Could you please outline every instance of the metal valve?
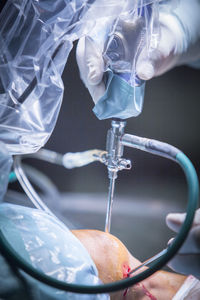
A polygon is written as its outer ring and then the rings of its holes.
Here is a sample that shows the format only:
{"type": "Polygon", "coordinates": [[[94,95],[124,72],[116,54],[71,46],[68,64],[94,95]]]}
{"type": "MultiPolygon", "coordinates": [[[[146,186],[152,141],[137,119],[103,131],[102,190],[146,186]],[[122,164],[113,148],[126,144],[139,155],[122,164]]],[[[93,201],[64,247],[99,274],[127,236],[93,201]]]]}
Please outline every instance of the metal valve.
{"type": "Polygon", "coordinates": [[[122,158],[123,154],[124,147],[121,141],[124,134],[124,130],[126,123],[125,121],[117,120],[112,120],[111,124],[112,128],[108,130],[106,147],[106,151],[104,163],[107,167],[108,171],[108,176],[110,180],[107,209],[105,226],[105,230],[106,232],[110,232],[111,221],[112,207],[114,193],[115,181],[116,177],[117,179],[117,174],[119,170],[127,169],[131,169],[131,161],[124,158],[122,158]]]}
{"type": "Polygon", "coordinates": [[[116,179],[117,177],[117,172],[120,170],[127,169],[131,169],[131,161],[124,158],[122,158],[123,154],[124,147],[121,142],[121,139],[124,133],[124,129],[127,122],[123,121],[113,120],[111,124],[112,126],[110,130],[109,128],[107,135],[106,150],[107,152],[105,162],[104,162],[108,169],[108,175],[110,179],[116,179]]]}

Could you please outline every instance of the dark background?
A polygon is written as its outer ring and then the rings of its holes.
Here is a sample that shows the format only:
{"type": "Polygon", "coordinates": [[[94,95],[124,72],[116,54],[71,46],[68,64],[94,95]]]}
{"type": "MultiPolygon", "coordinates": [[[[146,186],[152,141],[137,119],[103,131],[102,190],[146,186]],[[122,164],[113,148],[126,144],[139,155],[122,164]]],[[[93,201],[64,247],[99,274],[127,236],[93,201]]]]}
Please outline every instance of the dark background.
{"type": "MultiPolygon", "coordinates": [[[[126,132],[132,134],[160,140],[166,142],[175,146],[182,150],[193,162],[199,174],[200,140],[199,130],[200,126],[199,116],[200,110],[200,70],[195,69],[185,66],[181,66],[174,69],[159,77],[153,79],[147,82],[145,96],[143,112],[139,117],[127,119],[126,132]]],[[[87,90],[79,78],[79,74],[75,58],[75,46],[69,58],[63,74],[63,79],[65,87],[65,92],[62,106],[56,127],[45,148],[57,151],[61,153],[81,151],[97,148],[98,149],[105,149],[106,133],[110,126],[110,120],[99,121],[92,112],[93,103],[87,90]]],[[[133,166],[131,171],[120,171],[117,191],[122,194],[143,193],[153,193],[157,194],[158,189],[167,192],[175,192],[180,188],[182,191],[182,183],[184,183],[184,177],[179,167],[171,161],[136,150],[126,148],[124,156],[132,160],[133,166]]],[[[107,191],[107,174],[106,169],[103,165],[96,163],[77,169],[69,170],[39,162],[35,162],[36,166],[45,170],[54,181],[61,191],[72,192],[95,192],[99,193],[107,191]]]]}

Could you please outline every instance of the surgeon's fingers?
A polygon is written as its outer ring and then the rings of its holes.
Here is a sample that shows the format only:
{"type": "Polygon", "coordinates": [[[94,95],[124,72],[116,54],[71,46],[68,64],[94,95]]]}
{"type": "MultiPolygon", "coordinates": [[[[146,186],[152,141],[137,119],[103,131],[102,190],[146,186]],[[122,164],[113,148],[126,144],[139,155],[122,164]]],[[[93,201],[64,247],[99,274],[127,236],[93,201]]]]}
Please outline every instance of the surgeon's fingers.
{"type": "Polygon", "coordinates": [[[170,30],[164,26],[162,26],[161,29],[160,40],[157,48],[149,51],[147,52],[145,48],[143,50],[137,59],[136,68],[137,75],[143,80],[148,80],[154,77],[161,75],[173,67],[176,63],[176,58],[174,55],[174,50],[176,46],[176,42],[174,36],[170,30]]]}
{"type": "MultiPolygon", "coordinates": [[[[167,215],[166,219],[166,223],[169,228],[176,232],[178,232],[179,231],[181,226],[185,219],[186,215],[186,213],[171,213],[167,215]]],[[[200,227],[200,209],[197,209],[195,213],[195,215],[192,227],[200,227]]]]}
{"type": "Polygon", "coordinates": [[[103,81],[104,67],[104,61],[102,55],[95,44],[93,40],[89,37],[82,37],[79,41],[77,45],[76,53],[76,57],[80,73],[80,76],[83,81],[85,85],[88,89],[95,103],[101,98],[105,92],[105,85],[103,81]]]}
{"type": "Polygon", "coordinates": [[[185,213],[181,214],[183,213],[171,213],[167,215],[166,219],[166,223],[169,228],[175,232],[178,232],[179,231],[181,226],[185,219],[186,214],[185,213]]]}

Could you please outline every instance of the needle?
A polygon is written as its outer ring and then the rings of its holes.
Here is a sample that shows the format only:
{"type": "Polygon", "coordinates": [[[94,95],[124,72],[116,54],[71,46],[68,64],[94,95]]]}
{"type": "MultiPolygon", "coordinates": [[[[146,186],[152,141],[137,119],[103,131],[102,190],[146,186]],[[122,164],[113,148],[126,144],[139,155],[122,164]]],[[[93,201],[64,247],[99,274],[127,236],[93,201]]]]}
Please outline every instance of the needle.
{"type": "Polygon", "coordinates": [[[134,269],[129,272],[128,275],[129,276],[133,273],[140,269],[141,268],[145,266],[149,266],[151,263],[155,261],[159,258],[166,254],[167,250],[168,249],[163,249],[163,250],[159,252],[159,253],[152,257],[147,260],[134,269]]]}
{"type": "Polygon", "coordinates": [[[111,177],[113,178],[110,178],[109,190],[108,195],[108,200],[106,216],[105,227],[105,232],[110,232],[111,222],[112,209],[113,201],[114,194],[115,182],[116,177],[114,176],[111,177]]]}

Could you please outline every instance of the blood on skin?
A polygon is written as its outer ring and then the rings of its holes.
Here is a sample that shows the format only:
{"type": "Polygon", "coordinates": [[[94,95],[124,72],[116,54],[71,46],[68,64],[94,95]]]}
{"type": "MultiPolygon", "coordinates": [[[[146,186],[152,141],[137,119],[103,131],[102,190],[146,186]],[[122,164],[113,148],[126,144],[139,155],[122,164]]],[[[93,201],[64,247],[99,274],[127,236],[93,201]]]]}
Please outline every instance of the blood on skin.
{"type": "Polygon", "coordinates": [[[141,283],[141,286],[146,296],[147,296],[152,300],[157,300],[157,298],[152,295],[146,288],[143,283],[142,285],[141,283]]]}
{"type": "Polygon", "coordinates": [[[130,266],[126,263],[124,263],[122,267],[123,267],[123,278],[127,278],[128,276],[128,274],[131,270],[130,266]]]}
{"type": "MultiPolygon", "coordinates": [[[[144,285],[145,284],[139,283],[135,284],[139,287],[141,287],[144,293],[148,298],[149,296],[149,299],[153,300],[157,300],[157,298],[152,295],[146,288],[144,285]]],[[[129,272],[130,274],[131,269],[129,265],[126,263],[125,262],[122,266],[123,272],[123,278],[125,278],[130,277],[129,272]]],[[[126,297],[128,291],[128,287],[124,292],[123,297],[126,297]]]]}
{"type": "MultiPolygon", "coordinates": [[[[126,278],[130,276],[128,275],[131,270],[130,266],[126,263],[124,263],[122,267],[123,269],[123,278],[126,278]]],[[[123,296],[124,298],[127,294],[128,290],[128,287],[124,292],[123,296]]]]}

